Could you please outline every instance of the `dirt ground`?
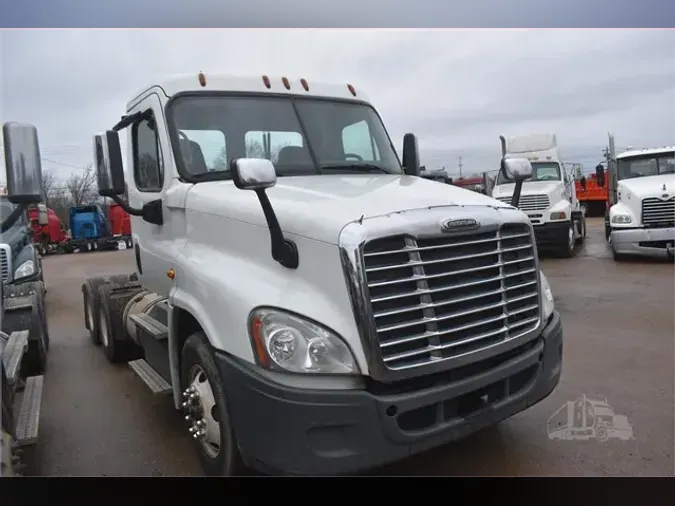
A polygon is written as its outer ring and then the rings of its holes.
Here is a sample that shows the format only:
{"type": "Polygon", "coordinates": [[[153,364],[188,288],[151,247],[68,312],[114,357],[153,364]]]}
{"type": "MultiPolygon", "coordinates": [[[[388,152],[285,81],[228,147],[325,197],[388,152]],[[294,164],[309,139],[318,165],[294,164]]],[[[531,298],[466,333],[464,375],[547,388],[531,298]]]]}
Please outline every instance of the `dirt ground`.
{"type": "MultiPolygon", "coordinates": [[[[605,243],[602,218],[589,219],[587,242],[574,259],[542,259],[542,268],[549,279],[563,320],[565,339],[563,375],[559,385],[548,398],[523,413],[461,441],[377,470],[373,474],[433,475],[580,476],[672,476],[674,472],[674,341],[675,271],[672,263],[643,260],[615,263],[605,243]],[[583,394],[604,397],[617,415],[624,415],[632,427],[634,440],[549,440],[546,421],[566,403],[583,394]]],[[[91,345],[83,320],[81,285],[85,277],[109,273],[131,272],[134,264],[131,251],[50,256],[44,259],[48,290],[47,301],[51,339],[48,373],[46,377],[35,474],[50,476],[148,476],[201,475],[201,471],[180,415],[173,410],[170,398],[153,396],[127,365],[110,366],[99,349],[91,345]]]]}

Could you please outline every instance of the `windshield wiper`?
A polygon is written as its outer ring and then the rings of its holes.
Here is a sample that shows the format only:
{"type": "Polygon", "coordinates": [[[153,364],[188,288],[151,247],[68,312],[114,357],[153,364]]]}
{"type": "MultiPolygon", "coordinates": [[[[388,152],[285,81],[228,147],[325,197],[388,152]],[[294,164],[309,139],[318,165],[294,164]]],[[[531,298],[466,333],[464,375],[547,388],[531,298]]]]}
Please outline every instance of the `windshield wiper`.
{"type": "Polygon", "coordinates": [[[347,164],[325,165],[320,166],[321,170],[341,170],[370,173],[377,172],[388,174],[390,174],[390,172],[383,168],[374,164],[362,163],[349,163],[347,164]]]}

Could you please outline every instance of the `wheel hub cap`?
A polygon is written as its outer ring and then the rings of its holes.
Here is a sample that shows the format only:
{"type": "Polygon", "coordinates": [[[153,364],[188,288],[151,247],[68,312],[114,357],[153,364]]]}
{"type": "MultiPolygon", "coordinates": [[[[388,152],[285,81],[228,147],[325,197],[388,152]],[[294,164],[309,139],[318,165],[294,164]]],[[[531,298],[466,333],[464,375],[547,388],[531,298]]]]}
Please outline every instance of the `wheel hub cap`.
{"type": "Polygon", "coordinates": [[[192,374],[193,380],[191,384],[182,394],[182,400],[181,407],[184,413],[184,418],[188,425],[188,431],[194,440],[199,440],[204,450],[210,457],[216,458],[220,451],[220,425],[217,419],[217,408],[213,391],[204,372],[199,368],[192,374]]]}

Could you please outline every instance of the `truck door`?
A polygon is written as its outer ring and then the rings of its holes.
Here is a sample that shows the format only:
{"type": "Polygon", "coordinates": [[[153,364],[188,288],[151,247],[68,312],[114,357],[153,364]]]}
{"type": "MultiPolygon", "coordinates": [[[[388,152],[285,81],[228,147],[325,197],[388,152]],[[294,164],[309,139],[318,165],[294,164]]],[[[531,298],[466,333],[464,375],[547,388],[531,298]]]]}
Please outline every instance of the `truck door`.
{"type": "Polygon", "coordinates": [[[165,273],[172,267],[178,245],[172,232],[172,223],[171,209],[167,207],[166,190],[174,182],[171,177],[170,162],[171,158],[162,105],[158,95],[154,92],[149,92],[128,114],[139,112],[146,114],[129,127],[128,136],[129,161],[132,169],[128,183],[129,200],[132,207],[139,208],[151,201],[162,200],[163,224],[159,225],[149,223],[136,216],[131,217],[135,260],[140,280],[145,287],[161,295],[168,296],[172,283],[165,273]]]}

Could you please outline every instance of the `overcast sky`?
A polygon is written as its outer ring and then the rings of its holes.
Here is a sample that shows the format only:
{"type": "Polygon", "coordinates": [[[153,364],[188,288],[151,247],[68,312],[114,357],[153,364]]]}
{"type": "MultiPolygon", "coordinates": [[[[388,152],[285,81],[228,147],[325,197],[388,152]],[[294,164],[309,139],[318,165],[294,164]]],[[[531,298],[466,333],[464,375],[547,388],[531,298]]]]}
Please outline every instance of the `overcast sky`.
{"type": "Polygon", "coordinates": [[[432,30],[169,30],[17,30],[0,32],[0,119],[34,123],[38,128],[43,154],[43,170],[53,170],[65,178],[75,169],[91,162],[91,135],[111,127],[124,112],[126,101],[139,89],[166,74],[207,72],[246,75],[264,74],[350,83],[367,93],[382,116],[397,147],[406,131],[418,134],[424,166],[456,172],[460,155],[467,173],[495,169],[499,158],[499,136],[555,131],[565,160],[583,163],[588,171],[600,160],[608,131],[615,132],[617,147],[637,146],[648,147],[675,144],[675,30],[432,30]]]}

